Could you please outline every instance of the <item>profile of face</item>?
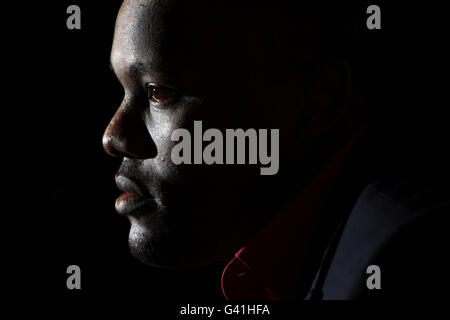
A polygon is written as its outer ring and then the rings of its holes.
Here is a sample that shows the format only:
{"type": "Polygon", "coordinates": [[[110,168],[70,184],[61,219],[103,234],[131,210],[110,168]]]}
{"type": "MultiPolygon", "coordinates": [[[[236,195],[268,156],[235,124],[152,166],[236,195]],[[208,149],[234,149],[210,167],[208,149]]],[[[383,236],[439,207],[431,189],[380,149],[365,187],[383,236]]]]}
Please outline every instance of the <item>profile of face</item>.
{"type": "Polygon", "coordinates": [[[125,0],[117,17],[111,56],[112,67],[124,90],[124,98],[106,129],[103,139],[104,149],[111,155],[122,158],[122,163],[116,175],[117,186],[123,193],[116,201],[116,212],[128,217],[131,223],[129,243],[132,254],[140,260],[150,265],[177,268],[199,266],[228,259],[236,251],[279,210],[290,194],[292,185],[298,177],[309,172],[308,162],[322,137],[330,134],[338,116],[336,110],[328,112],[343,95],[342,72],[335,66],[319,72],[324,80],[316,81],[314,86],[309,85],[298,56],[282,48],[291,41],[281,15],[277,21],[278,28],[273,27],[276,14],[271,8],[237,8],[214,1],[191,1],[125,0]],[[202,121],[203,129],[216,128],[224,132],[226,128],[280,129],[280,168],[275,176],[260,175],[260,165],[242,165],[173,164],[170,152],[178,142],[171,139],[172,133],[176,128],[186,128],[193,137],[195,120],[202,121]]]}

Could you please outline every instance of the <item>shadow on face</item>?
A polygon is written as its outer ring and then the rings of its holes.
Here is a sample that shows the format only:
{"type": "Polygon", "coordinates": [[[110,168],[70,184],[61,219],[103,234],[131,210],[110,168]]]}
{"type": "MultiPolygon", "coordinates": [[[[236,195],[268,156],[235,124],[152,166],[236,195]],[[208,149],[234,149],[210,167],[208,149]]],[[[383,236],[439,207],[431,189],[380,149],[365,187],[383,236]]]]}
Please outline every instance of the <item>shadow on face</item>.
{"type": "Polygon", "coordinates": [[[301,33],[290,25],[293,21],[285,18],[283,11],[268,5],[245,5],[232,2],[193,1],[185,2],[125,0],[118,15],[111,55],[111,63],[117,77],[124,89],[124,98],[106,130],[103,140],[105,150],[110,154],[124,159],[117,175],[136,189],[145,204],[126,214],[131,222],[129,242],[132,253],[143,262],[158,266],[181,267],[202,265],[226,259],[242,246],[249,237],[268,221],[317,169],[312,163],[320,164],[324,157],[332,151],[325,142],[332,133],[345,107],[348,94],[348,70],[344,62],[335,59],[312,69],[305,62],[311,51],[308,43],[298,44],[301,33]],[[176,128],[186,128],[194,136],[194,120],[202,120],[203,129],[216,128],[223,132],[228,128],[280,129],[280,170],[275,176],[261,176],[258,165],[223,165],[187,164],[175,165],[171,159],[171,151],[177,142],[170,138],[176,128]]]}

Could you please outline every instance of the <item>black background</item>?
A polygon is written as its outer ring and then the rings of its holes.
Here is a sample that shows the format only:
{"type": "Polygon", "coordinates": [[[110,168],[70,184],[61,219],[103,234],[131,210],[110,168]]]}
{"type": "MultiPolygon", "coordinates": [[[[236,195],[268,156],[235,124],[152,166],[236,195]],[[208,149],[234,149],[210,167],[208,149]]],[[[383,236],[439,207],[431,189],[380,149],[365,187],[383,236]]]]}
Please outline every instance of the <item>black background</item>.
{"type": "MultiPolygon", "coordinates": [[[[49,299],[53,301],[79,299],[93,301],[109,297],[143,297],[149,301],[221,301],[220,282],[221,265],[209,269],[175,273],[157,270],[144,266],[130,256],[127,245],[129,222],[114,212],[114,200],[119,193],[114,185],[114,175],[120,160],[110,158],[102,149],[101,138],[105,128],[121,101],[122,89],[108,66],[115,19],[121,1],[82,1],[78,0],[17,4],[3,11],[11,20],[4,29],[7,35],[3,50],[7,52],[8,60],[4,60],[4,67],[13,70],[8,76],[5,96],[13,101],[6,103],[3,121],[7,130],[4,141],[13,143],[11,147],[4,147],[6,161],[11,161],[4,169],[12,195],[12,209],[4,206],[6,245],[12,256],[4,261],[13,271],[6,275],[17,295],[30,294],[34,300],[49,299]],[[72,264],[80,265],[82,272],[82,290],[66,290],[66,267],[72,264]],[[82,30],[66,29],[66,8],[72,4],[80,5],[82,13],[82,30]],[[8,110],[13,112],[13,117],[6,116],[8,110]]],[[[406,3],[388,4],[376,0],[382,11],[382,30],[365,31],[369,41],[369,81],[370,121],[374,164],[381,170],[389,170],[442,176],[446,161],[445,154],[448,147],[446,117],[447,100],[443,99],[448,81],[441,58],[445,55],[441,47],[445,41],[440,13],[443,9],[437,5],[415,6],[406,3]]]]}

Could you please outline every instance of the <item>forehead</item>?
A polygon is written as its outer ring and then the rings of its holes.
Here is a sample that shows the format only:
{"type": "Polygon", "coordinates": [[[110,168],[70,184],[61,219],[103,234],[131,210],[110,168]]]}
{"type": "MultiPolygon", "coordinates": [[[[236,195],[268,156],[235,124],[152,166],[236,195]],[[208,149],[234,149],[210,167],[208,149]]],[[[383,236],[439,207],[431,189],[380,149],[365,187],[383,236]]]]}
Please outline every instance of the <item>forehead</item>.
{"type": "MultiPolygon", "coordinates": [[[[183,75],[188,73],[191,77],[199,77],[209,69],[208,64],[214,60],[212,52],[214,46],[211,42],[214,38],[213,26],[210,22],[211,11],[209,15],[202,14],[206,8],[199,5],[201,1],[191,1],[189,6],[182,4],[187,2],[128,0],[123,3],[117,18],[114,39],[111,54],[111,61],[117,73],[148,73],[158,81],[169,82],[173,85],[180,85],[175,82],[187,82],[183,75]]],[[[193,84],[192,78],[187,83],[193,84]]]]}
{"type": "Polygon", "coordinates": [[[150,74],[155,82],[164,82],[168,85],[189,90],[196,90],[201,87],[209,91],[214,86],[230,83],[248,83],[247,78],[260,79],[275,64],[269,62],[279,58],[273,56],[282,52],[275,42],[280,38],[274,25],[278,25],[275,20],[275,12],[271,6],[268,11],[257,7],[246,7],[239,2],[233,1],[229,2],[205,0],[178,1],[174,0],[125,0],[117,18],[111,58],[115,71],[121,73],[138,73],[142,72],[150,74]]]}
{"type": "Polygon", "coordinates": [[[147,1],[124,1],[117,17],[115,28],[113,44],[111,54],[111,61],[117,72],[124,73],[133,68],[145,68],[158,65],[152,62],[156,55],[151,53],[151,43],[152,25],[150,22],[151,6],[151,2],[147,1]]]}

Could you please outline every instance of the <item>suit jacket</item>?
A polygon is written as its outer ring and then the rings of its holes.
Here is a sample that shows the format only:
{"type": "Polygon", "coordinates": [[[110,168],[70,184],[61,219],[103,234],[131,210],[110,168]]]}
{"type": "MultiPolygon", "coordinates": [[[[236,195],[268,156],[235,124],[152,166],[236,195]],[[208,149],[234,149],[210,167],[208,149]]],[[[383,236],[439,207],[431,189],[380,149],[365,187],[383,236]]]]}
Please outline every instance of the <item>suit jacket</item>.
{"type": "Polygon", "coordinates": [[[367,185],[359,197],[347,220],[342,223],[327,248],[307,299],[334,299],[383,298],[401,299],[406,298],[426,298],[435,297],[444,284],[447,261],[446,252],[448,252],[444,235],[446,226],[444,220],[450,212],[448,188],[434,179],[418,179],[382,178],[374,181],[367,185]],[[366,270],[371,265],[379,266],[380,282],[380,289],[368,289],[367,280],[372,273],[366,270]]]}
{"type": "Polygon", "coordinates": [[[362,173],[369,171],[360,166],[367,161],[365,151],[355,156],[361,136],[356,135],[328,164],[320,174],[306,187],[263,229],[236,253],[225,269],[222,276],[222,290],[226,298],[232,300],[241,299],[306,299],[310,300],[325,299],[390,298],[421,298],[435,295],[445,278],[446,265],[445,218],[449,212],[449,193],[445,179],[440,183],[426,175],[410,174],[408,178],[402,177],[394,172],[382,178],[370,179],[362,173]],[[372,265],[376,268],[381,289],[370,289],[367,284],[370,274],[367,269],[372,265]]]}

